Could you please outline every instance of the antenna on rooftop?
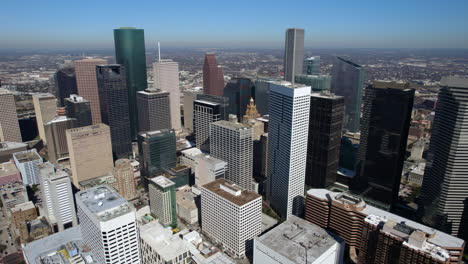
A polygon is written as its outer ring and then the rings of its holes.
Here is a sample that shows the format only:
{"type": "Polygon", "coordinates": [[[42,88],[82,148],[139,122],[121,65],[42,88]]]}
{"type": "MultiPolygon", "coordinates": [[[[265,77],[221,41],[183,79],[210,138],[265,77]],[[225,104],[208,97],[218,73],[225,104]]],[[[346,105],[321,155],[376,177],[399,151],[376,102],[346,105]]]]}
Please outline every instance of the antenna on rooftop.
{"type": "Polygon", "coordinates": [[[161,62],[160,46],[160,43],[158,40],[158,61],[161,62]]]}

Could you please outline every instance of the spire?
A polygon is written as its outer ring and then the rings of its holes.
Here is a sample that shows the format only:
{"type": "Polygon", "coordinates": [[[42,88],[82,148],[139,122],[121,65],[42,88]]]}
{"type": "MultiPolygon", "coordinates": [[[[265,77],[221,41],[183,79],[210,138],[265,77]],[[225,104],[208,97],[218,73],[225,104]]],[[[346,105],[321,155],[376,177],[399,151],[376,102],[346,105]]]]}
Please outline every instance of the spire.
{"type": "Polygon", "coordinates": [[[254,99],[251,97],[249,104],[248,106],[247,104],[247,109],[245,114],[243,118],[243,119],[245,122],[249,120],[253,120],[260,117],[261,116],[258,112],[256,106],[254,102],[254,99]]]}

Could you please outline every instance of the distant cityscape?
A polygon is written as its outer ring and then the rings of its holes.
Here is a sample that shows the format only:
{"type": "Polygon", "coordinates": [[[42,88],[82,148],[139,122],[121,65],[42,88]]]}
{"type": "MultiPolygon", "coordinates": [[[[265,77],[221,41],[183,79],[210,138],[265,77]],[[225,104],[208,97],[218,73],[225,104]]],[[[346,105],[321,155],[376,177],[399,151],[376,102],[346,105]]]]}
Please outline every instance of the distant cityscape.
{"type": "Polygon", "coordinates": [[[160,42],[157,49],[145,47],[145,30],[132,27],[113,29],[115,48],[99,50],[0,50],[0,263],[53,264],[145,264],[314,263],[435,263],[466,263],[468,230],[468,49],[311,49],[304,46],[307,29],[286,28],[284,49],[171,48],[160,42]]]}

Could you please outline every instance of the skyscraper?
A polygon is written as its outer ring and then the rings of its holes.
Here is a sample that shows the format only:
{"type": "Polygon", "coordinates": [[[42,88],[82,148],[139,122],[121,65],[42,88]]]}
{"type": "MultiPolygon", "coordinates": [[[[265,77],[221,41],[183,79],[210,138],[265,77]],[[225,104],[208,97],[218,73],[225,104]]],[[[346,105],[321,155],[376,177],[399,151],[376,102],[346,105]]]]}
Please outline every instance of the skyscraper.
{"type": "Polygon", "coordinates": [[[176,150],[176,138],[174,130],[164,129],[166,130],[148,131],[150,132],[139,133],[138,138],[138,145],[140,160],[140,164],[142,179],[145,187],[147,187],[149,178],[159,175],[172,168],[176,166],[177,159],[176,150]]]}
{"type": "Polygon", "coordinates": [[[189,132],[193,132],[194,128],[193,127],[194,114],[193,116],[194,108],[194,102],[196,99],[197,95],[202,93],[202,87],[195,87],[195,88],[184,90],[183,95],[183,102],[184,122],[184,126],[189,132]]]}
{"type": "Polygon", "coordinates": [[[131,27],[122,27],[118,29],[114,29],[114,38],[116,57],[116,63],[125,67],[128,93],[128,103],[130,115],[131,135],[132,139],[136,139],[138,131],[138,121],[136,99],[136,95],[137,91],[144,91],[147,87],[147,83],[146,62],[145,49],[144,30],[131,27]]]}
{"type": "Polygon", "coordinates": [[[310,103],[309,125],[307,149],[306,185],[313,188],[327,188],[331,186],[335,183],[338,169],[341,138],[342,124],[344,112],[344,101],[343,97],[328,93],[312,93],[310,103]]]}
{"type": "Polygon", "coordinates": [[[352,132],[358,132],[360,127],[361,105],[363,93],[362,93],[364,86],[364,69],[359,65],[343,58],[337,57],[332,70],[332,76],[331,91],[337,95],[344,97],[345,103],[345,118],[343,127],[352,132]]]}
{"type": "Polygon", "coordinates": [[[82,97],[75,94],[71,94],[70,97],[65,99],[64,102],[65,108],[66,106],[67,117],[76,119],[76,127],[80,127],[92,125],[92,119],[91,106],[90,101],[82,97]]]}
{"type": "MultiPolygon", "coordinates": [[[[320,75],[320,56],[315,56],[313,57],[305,58],[303,68],[304,66],[303,73],[303,74],[308,75],[316,75],[316,76],[320,75]]],[[[296,73],[297,76],[300,73],[296,73]]]]}
{"type": "Polygon", "coordinates": [[[295,75],[301,74],[303,73],[304,51],[304,29],[291,28],[286,30],[285,42],[284,65],[284,78],[286,81],[293,82],[295,75]]]}
{"type": "Polygon", "coordinates": [[[0,88],[0,140],[2,142],[8,141],[17,142],[22,142],[22,139],[17,115],[15,102],[14,97],[7,89],[0,88]]]}
{"type": "Polygon", "coordinates": [[[253,239],[261,233],[262,203],[262,197],[258,194],[254,192],[246,190],[230,181],[225,179],[219,179],[202,186],[201,191],[201,207],[202,231],[215,241],[222,244],[224,249],[233,256],[238,257],[242,257],[253,247],[253,239]]]}
{"type": "Polygon", "coordinates": [[[270,204],[279,214],[283,219],[287,219],[291,214],[298,215],[302,215],[307,152],[307,144],[309,121],[310,95],[311,88],[307,86],[297,85],[292,86],[289,82],[280,84],[271,84],[270,88],[269,117],[268,140],[268,173],[267,178],[270,196],[270,204]]]}
{"type": "Polygon", "coordinates": [[[149,199],[150,209],[151,213],[155,214],[162,225],[166,226],[170,226],[174,229],[177,225],[176,207],[175,188],[175,183],[163,176],[158,176],[149,180],[149,199]]]}
{"type": "Polygon", "coordinates": [[[57,101],[55,97],[51,94],[33,94],[33,100],[34,110],[36,115],[37,125],[40,137],[47,145],[47,141],[45,133],[44,126],[48,122],[55,118],[57,110],[57,101]]]}
{"type": "Polygon", "coordinates": [[[357,175],[353,180],[353,185],[352,190],[358,193],[363,192],[363,198],[369,202],[383,208],[389,208],[398,199],[398,195],[403,165],[405,157],[408,133],[411,119],[411,114],[414,97],[414,90],[409,88],[409,83],[397,82],[393,82],[375,81],[373,85],[367,86],[365,92],[361,129],[360,144],[358,155],[357,175]]]}
{"type": "Polygon", "coordinates": [[[21,174],[23,181],[24,185],[28,185],[32,186],[33,185],[40,184],[41,180],[38,165],[44,162],[42,158],[37,152],[35,148],[30,150],[22,151],[13,154],[13,159],[17,167],[21,174]]]}
{"type": "Polygon", "coordinates": [[[56,95],[60,106],[65,106],[65,98],[71,97],[70,95],[78,93],[77,86],[75,70],[72,65],[65,65],[55,72],[54,76],[55,86],[56,95]]]}
{"type": "Polygon", "coordinates": [[[115,159],[122,158],[128,158],[132,153],[132,141],[130,123],[127,86],[125,68],[120,65],[113,64],[115,65],[98,65],[96,68],[99,94],[99,98],[101,110],[101,118],[102,122],[110,127],[113,155],[115,159]]]}
{"type": "Polygon", "coordinates": [[[58,116],[45,124],[44,129],[48,144],[47,146],[49,162],[50,161],[56,164],[59,159],[69,158],[69,154],[68,147],[66,139],[66,130],[72,128],[76,127],[76,119],[63,116],[58,116]]]}
{"type": "Polygon", "coordinates": [[[92,252],[93,257],[97,259],[98,263],[113,264],[140,264],[140,258],[138,234],[136,219],[136,210],[133,205],[126,200],[111,188],[105,185],[101,185],[86,190],[80,191],[75,195],[80,226],[83,241],[92,252]]]}
{"type": "Polygon", "coordinates": [[[221,67],[219,67],[216,59],[216,55],[213,53],[206,53],[204,62],[203,71],[203,84],[204,94],[214,95],[219,96],[223,96],[224,82],[224,77],[223,72],[221,67]]]}
{"type": "Polygon", "coordinates": [[[65,171],[56,169],[54,165],[49,162],[38,164],[41,177],[41,192],[43,204],[45,208],[45,212],[50,224],[52,225],[54,232],[60,232],[70,227],[78,225],[77,220],[74,199],[69,175],[65,171]]]}
{"type": "Polygon", "coordinates": [[[67,143],[69,151],[70,163],[71,167],[73,184],[79,189],[79,182],[103,176],[113,171],[112,147],[111,148],[110,130],[108,126],[104,124],[95,125],[70,129],[66,130],[67,143]]]}
{"type": "Polygon", "coordinates": [[[141,91],[137,92],[137,103],[139,123],[139,132],[143,132],[164,129],[171,129],[171,106],[170,93],[157,89],[146,89],[145,91],[141,91]]]}
{"type": "Polygon", "coordinates": [[[246,190],[253,190],[253,180],[252,176],[253,170],[253,150],[252,129],[242,124],[221,120],[210,125],[210,154],[216,158],[220,159],[227,162],[227,168],[226,179],[227,179],[239,185],[246,190]]]}
{"type": "Polygon", "coordinates": [[[179,73],[179,68],[178,63],[171,60],[160,60],[153,64],[154,78],[155,87],[164,91],[169,92],[170,96],[170,106],[171,128],[177,130],[181,130],[181,118],[180,114],[181,110],[180,103],[179,73]]]}
{"type": "Polygon", "coordinates": [[[115,162],[115,166],[113,174],[117,181],[117,188],[120,195],[127,200],[132,200],[138,197],[138,195],[135,184],[135,180],[133,168],[129,159],[120,159],[115,162]]]}
{"type": "Polygon", "coordinates": [[[226,85],[224,92],[224,97],[229,98],[229,114],[233,114],[237,116],[240,122],[240,120],[246,111],[248,105],[251,98],[255,96],[254,91],[255,90],[254,83],[248,78],[232,78],[226,85]]]}
{"type": "Polygon", "coordinates": [[[74,61],[78,94],[83,97],[90,101],[92,117],[93,124],[97,124],[101,123],[101,112],[99,100],[99,94],[97,85],[96,70],[96,65],[102,65],[107,64],[107,61],[102,59],[86,59],[74,61]]]}
{"type": "Polygon", "coordinates": [[[429,149],[428,160],[425,170],[419,206],[423,215],[423,222],[431,226],[468,240],[468,226],[466,216],[468,212],[467,200],[468,196],[468,179],[466,154],[468,150],[468,141],[466,137],[468,133],[468,121],[467,117],[468,109],[468,78],[453,77],[442,78],[438,97],[429,149]]]}

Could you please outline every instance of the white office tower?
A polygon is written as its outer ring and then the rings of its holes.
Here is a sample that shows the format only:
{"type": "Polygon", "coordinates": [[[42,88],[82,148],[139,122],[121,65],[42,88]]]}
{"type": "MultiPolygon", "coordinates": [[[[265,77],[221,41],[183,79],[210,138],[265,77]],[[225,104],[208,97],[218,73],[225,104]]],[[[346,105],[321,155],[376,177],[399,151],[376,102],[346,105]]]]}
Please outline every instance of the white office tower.
{"type": "Polygon", "coordinates": [[[170,108],[171,117],[172,129],[179,130],[181,129],[180,104],[179,74],[179,68],[178,63],[171,60],[159,60],[153,64],[154,76],[154,82],[155,88],[160,89],[166,91],[170,93],[170,108]]]}
{"type": "Polygon", "coordinates": [[[244,257],[246,252],[253,247],[253,239],[261,233],[262,204],[262,200],[261,196],[254,192],[246,190],[226,179],[219,179],[203,186],[201,193],[201,209],[202,231],[216,242],[221,243],[225,251],[232,256],[237,258],[244,257]]]}
{"type": "Polygon", "coordinates": [[[423,223],[464,239],[468,239],[468,142],[468,78],[457,77],[451,76],[442,79],[435,114],[430,143],[428,159],[424,175],[419,209],[423,209],[423,223]]]}
{"type": "Polygon", "coordinates": [[[345,244],[344,240],[335,235],[331,235],[328,231],[318,226],[300,218],[291,215],[288,220],[277,226],[263,235],[254,239],[253,264],[301,264],[305,263],[310,264],[337,264],[342,263],[345,244]]]}
{"type": "Polygon", "coordinates": [[[100,185],[77,193],[75,195],[79,219],[83,241],[92,252],[93,256],[97,259],[99,263],[114,264],[140,264],[139,247],[139,241],[136,223],[136,211],[132,204],[119,195],[115,190],[106,185],[100,185]]]}
{"type": "Polygon", "coordinates": [[[252,179],[253,167],[253,133],[251,128],[239,123],[223,120],[210,124],[210,154],[216,158],[220,159],[227,162],[228,167],[226,175],[226,179],[230,180],[239,185],[243,188],[249,190],[253,190],[252,186],[253,178],[252,179]]]}
{"type": "Polygon", "coordinates": [[[55,232],[60,232],[66,229],[77,225],[77,220],[75,206],[71,184],[70,176],[64,170],[56,170],[55,166],[49,162],[38,164],[41,176],[42,198],[43,204],[45,208],[46,215],[55,232]]]}
{"type": "Polygon", "coordinates": [[[191,168],[191,172],[194,173],[195,171],[196,163],[195,158],[199,155],[203,155],[201,150],[195,147],[187,149],[181,151],[180,162],[183,165],[189,166],[191,168]]]}
{"type": "Polygon", "coordinates": [[[276,83],[270,85],[268,139],[268,166],[267,183],[270,195],[270,204],[283,219],[287,219],[291,214],[300,215],[303,209],[304,199],[304,191],[309,119],[310,99],[311,87],[298,84],[293,86],[288,82],[276,83]]]}
{"type": "Polygon", "coordinates": [[[13,156],[14,161],[19,171],[20,171],[24,186],[25,185],[29,185],[40,184],[41,181],[40,176],[39,169],[37,165],[43,162],[41,156],[37,153],[36,149],[31,149],[33,150],[28,150],[14,153],[13,156]]]}
{"type": "Polygon", "coordinates": [[[201,154],[195,157],[195,163],[196,161],[195,170],[195,185],[200,187],[208,183],[221,178],[225,178],[228,163],[222,160],[213,157],[213,156],[201,154]]]}
{"type": "Polygon", "coordinates": [[[193,132],[194,131],[193,126],[193,119],[194,117],[193,112],[194,108],[193,104],[196,99],[197,95],[198,94],[202,94],[203,92],[203,88],[201,87],[194,87],[196,88],[188,89],[183,91],[183,100],[184,122],[184,126],[189,132],[193,132]]]}

